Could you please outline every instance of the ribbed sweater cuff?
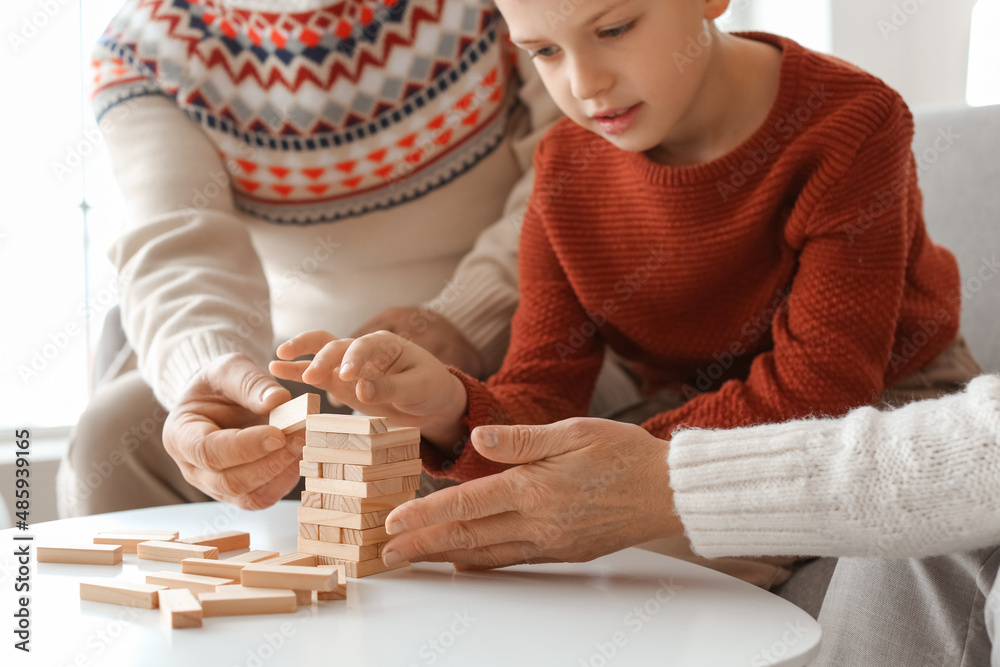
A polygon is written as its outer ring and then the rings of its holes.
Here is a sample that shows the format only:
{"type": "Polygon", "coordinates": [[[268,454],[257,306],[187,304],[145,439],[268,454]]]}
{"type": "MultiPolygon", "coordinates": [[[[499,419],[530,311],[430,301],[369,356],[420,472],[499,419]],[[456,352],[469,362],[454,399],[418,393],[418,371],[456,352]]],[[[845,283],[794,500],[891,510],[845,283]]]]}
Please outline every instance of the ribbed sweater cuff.
{"type": "Polygon", "coordinates": [[[705,557],[748,556],[818,555],[829,552],[838,542],[835,529],[815,515],[805,499],[809,494],[810,476],[815,475],[816,451],[808,458],[806,452],[811,443],[819,447],[820,440],[839,437],[837,420],[813,420],[769,425],[727,431],[685,430],[675,432],[671,441],[668,460],[675,505],[695,552],[705,557]]]}
{"type": "Polygon", "coordinates": [[[485,375],[491,375],[500,367],[508,345],[510,325],[518,300],[517,289],[508,284],[494,280],[483,280],[459,284],[451,283],[434,299],[426,303],[426,307],[448,319],[465,337],[472,346],[480,352],[484,363],[485,375]]]}
{"type": "Polygon", "coordinates": [[[177,343],[170,352],[164,354],[159,363],[152,371],[154,375],[143,373],[153,388],[157,400],[169,410],[175,406],[192,379],[200,370],[219,357],[231,353],[244,353],[265,370],[270,357],[261,351],[252,349],[244,339],[215,332],[200,332],[177,343]]]}

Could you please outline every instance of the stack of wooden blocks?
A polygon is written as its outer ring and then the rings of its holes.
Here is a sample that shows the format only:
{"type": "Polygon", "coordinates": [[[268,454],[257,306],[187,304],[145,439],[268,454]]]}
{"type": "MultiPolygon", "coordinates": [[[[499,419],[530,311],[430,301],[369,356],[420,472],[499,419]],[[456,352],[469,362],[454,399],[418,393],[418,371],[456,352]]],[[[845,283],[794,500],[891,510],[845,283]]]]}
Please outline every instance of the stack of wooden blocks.
{"type": "Polygon", "coordinates": [[[298,511],[299,528],[298,551],[316,555],[319,565],[342,565],[348,577],[362,577],[409,565],[405,562],[386,568],[381,559],[381,548],[389,538],[385,528],[385,519],[393,508],[415,497],[421,470],[419,451],[420,434],[417,428],[389,428],[384,418],[352,415],[319,414],[319,396],[307,394],[285,404],[272,412],[270,423],[289,433],[305,427],[306,439],[300,471],[305,479],[302,504],[298,511]]]}

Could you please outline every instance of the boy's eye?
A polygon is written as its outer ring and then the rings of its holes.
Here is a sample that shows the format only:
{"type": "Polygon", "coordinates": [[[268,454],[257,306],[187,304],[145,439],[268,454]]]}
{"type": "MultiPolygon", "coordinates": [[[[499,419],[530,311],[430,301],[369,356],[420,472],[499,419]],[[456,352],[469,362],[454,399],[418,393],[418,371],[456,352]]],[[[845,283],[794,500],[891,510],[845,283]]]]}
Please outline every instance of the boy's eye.
{"type": "Polygon", "coordinates": [[[555,55],[556,51],[556,47],[552,46],[547,46],[533,51],[529,51],[529,56],[533,59],[537,57],[547,58],[555,55]]]}
{"type": "Polygon", "coordinates": [[[634,21],[614,28],[611,28],[600,31],[600,37],[615,38],[622,36],[632,29],[634,25],[634,21]]]}

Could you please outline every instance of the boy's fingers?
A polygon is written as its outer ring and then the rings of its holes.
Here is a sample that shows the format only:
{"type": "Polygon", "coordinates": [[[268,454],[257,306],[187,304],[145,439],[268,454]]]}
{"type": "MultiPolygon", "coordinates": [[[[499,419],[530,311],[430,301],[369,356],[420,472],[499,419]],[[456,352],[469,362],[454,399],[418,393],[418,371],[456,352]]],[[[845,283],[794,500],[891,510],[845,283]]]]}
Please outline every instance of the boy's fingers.
{"type": "Polygon", "coordinates": [[[338,380],[335,370],[339,368],[345,352],[352,343],[352,339],[338,339],[327,344],[317,352],[307,368],[302,374],[303,381],[318,387],[328,379],[338,380]]]}
{"type": "Polygon", "coordinates": [[[386,331],[380,331],[354,340],[342,356],[340,376],[342,380],[354,380],[359,378],[372,379],[390,369],[403,353],[408,342],[398,336],[386,331]]]}
{"type": "Polygon", "coordinates": [[[287,380],[298,382],[302,382],[302,374],[305,370],[310,365],[310,361],[271,361],[269,365],[269,371],[276,377],[287,380]]]}
{"type": "Polygon", "coordinates": [[[335,336],[324,330],[311,330],[297,335],[279,346],[276,353],[280,360],[291,360],[303,355],[315,353],[329,343],[338,340],[335,336]]]}

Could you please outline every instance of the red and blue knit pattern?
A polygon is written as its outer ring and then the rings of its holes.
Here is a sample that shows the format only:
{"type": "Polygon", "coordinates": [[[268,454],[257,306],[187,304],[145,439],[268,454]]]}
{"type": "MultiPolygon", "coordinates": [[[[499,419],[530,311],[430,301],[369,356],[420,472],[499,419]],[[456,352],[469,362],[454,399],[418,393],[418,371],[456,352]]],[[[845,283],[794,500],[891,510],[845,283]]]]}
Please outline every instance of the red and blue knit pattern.
{"type": "Polygon", "coordinates": [[[138,96],[167,95],[210,136],[230,172],[237,204],[247,213],[278,223],[306,224],[340,219],[402,204],[444,185],[479,162],[502,142],[508,111],[517,98],[511,84],[513,53],[495,10],[482,0],[348,0],[313,10],[289,13],[237,9],[215,0],[130,0],[111,23],[95,49],[92,89],[98,119],[114,107],[138,96]]]}

